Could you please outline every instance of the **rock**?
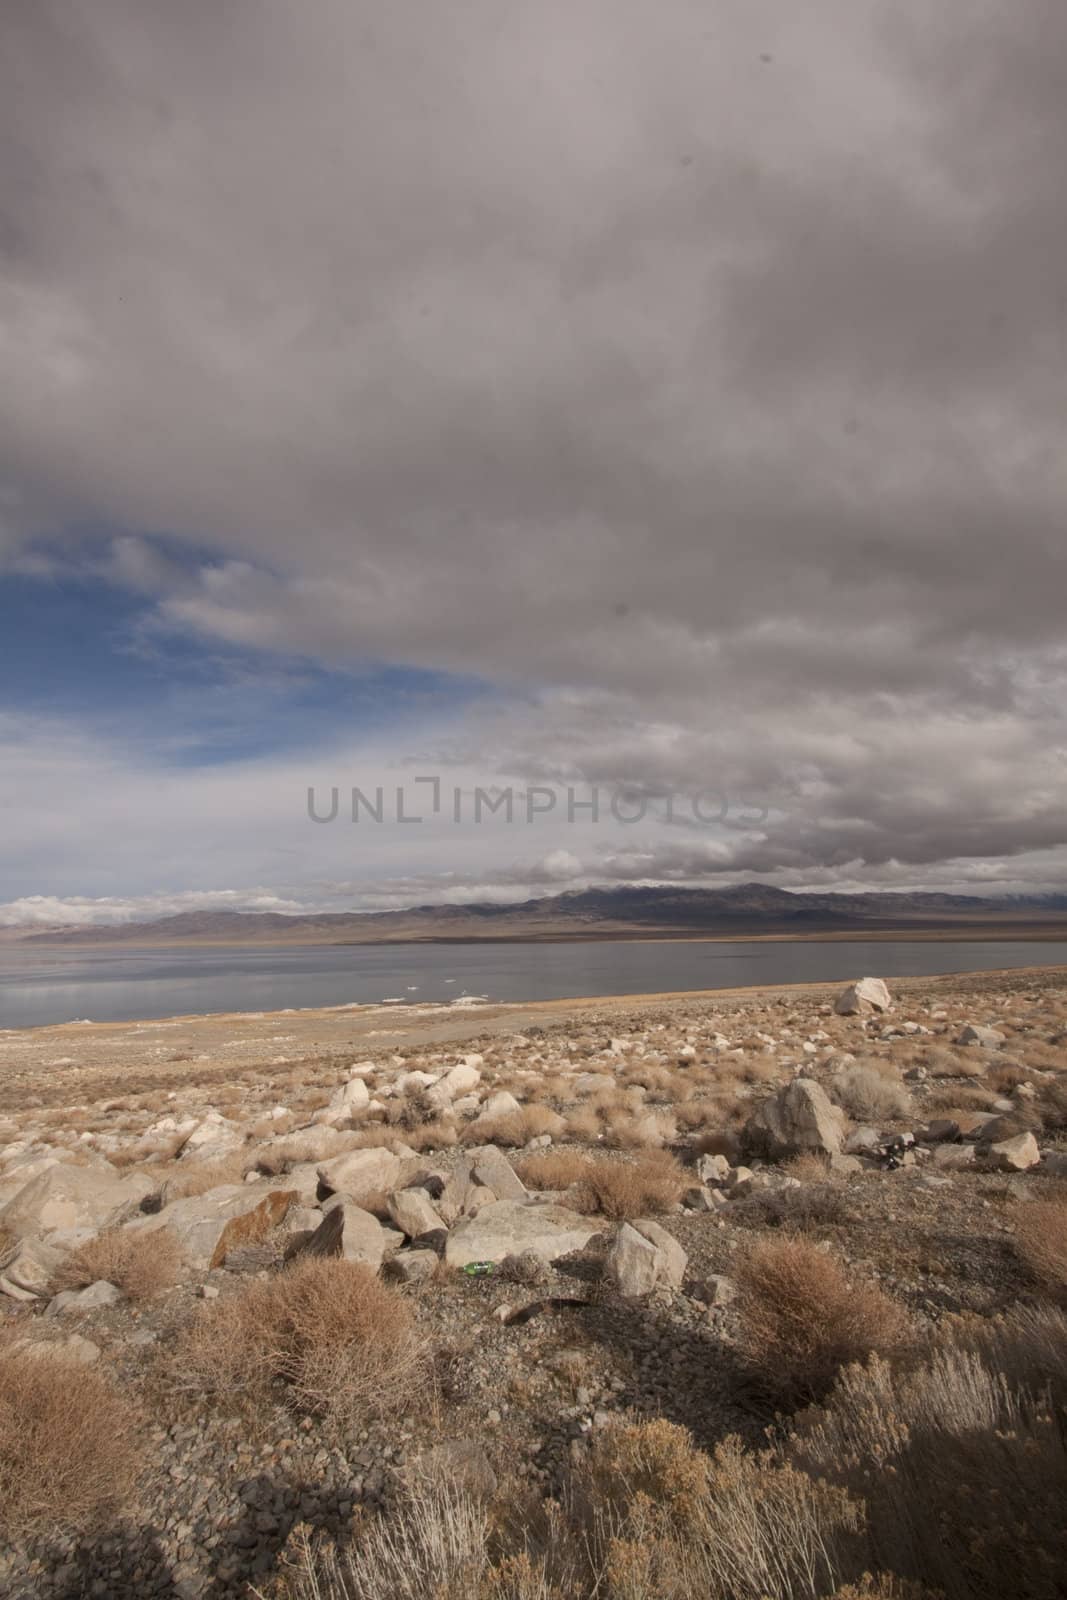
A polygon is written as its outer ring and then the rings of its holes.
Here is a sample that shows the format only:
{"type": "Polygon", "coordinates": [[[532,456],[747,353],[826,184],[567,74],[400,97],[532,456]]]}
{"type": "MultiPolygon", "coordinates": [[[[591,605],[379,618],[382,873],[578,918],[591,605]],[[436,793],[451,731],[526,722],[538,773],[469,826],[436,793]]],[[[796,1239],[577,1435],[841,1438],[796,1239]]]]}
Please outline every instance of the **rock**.
{"type": "Polygon", "coordinates": [[[1054,1178],[1067,1178],[1067,1153],[1061,1152],[1048,1152],[1041,1161],[1042,1171],[1054,1178]]]}
{"type": "Polygon", "coordinates": [[[721,1274],[714,1274],[705,1280],[702,1297],[708,1305],[714,1307],[723,1307],[731,1304],[736,1300],[738,1292],[736,1284],[733,1279],[721,1274]]]}
{"type": "Polygon", "coordinates": [[[948,1172],[965,1170],[975,1165],[976,1155],[974,1145],[956,1144],[949,1143],[935,1146],[932,1151],[933,1162],[939,1170],[948,1172]]]}
{"type": "Polygon", "coordinates": [[[66,1257],[66,1252],[40,1240],[27,1237],[17,1242],[0,1257],[0,1290],[11,1298],[20,1300],[44,1297],[48,1295],[52,1279],[66,1257]]]}
{"type": "MultiPolygon", "coordinates": [[[[173,1201],[154,1215],[136,1217],[125,1225],[132,1230],[150,1232],[165,1227],[176,1237],[186,1263],[194,1270],[208,1270],[224,1232],[231,1221],[253,1213],[277,1191],[271,1186],[260,1185],[230,1184],[220,1186],[201,1195],[173,1201]]],[[[293,1191],[283,1191],[288,1197],[280,1213],[283,1217],[292,1201],[293,1191]]],[[[247,1224],[245,1230],[246,1242],[253,1225],[247,1224]]],[[[235,1236],[231,1234],[227,1248],[232,1248],[235,1236]]],[[[273,1201],[273,1207],[282,1208],[282,1201],[273,1201]]]]}
{"type": "Polygon", "coordinates": [[[472,1150],[470,1158],[473,1176],[477,1183],[491,1189],[498,1200],[518,1200],[524,1198],[528,1192],[502,1151],[495,1146],[489,1145],[472,1150]]]}
{"type": "Polygon", "coordinates": [[[687,1254],[679,1242],[660,1225],[654,1221],[642,1219],[634,1222],[633,1226],[636,1232],[654,1245],[657,1251],[657,1283],[681,1289],[688,1261],[687,1254]]]}
{"type": "Polygon", "coordinates": [[[834,1005],[835,1012],[839,1015],[869,1014],[875,1012],[883,1012],[891,1008],[892,1002],[889,991],[883,980],[868,977],[864,977],[845,988],[838,996],[834,1005]]]}
{"type": "Polygon", "coordinates": [[[398,1157],[382,1146],[351,1151],[320,1164],[317,1169],[320,1182],[327,1188],[357,1201],[362,1197],[395,1189],[400,1182],[402,1165],[398,1157]]]}
{"type": "Polygon", "coordinates": [[[335,1092],[324,1112],[319,1115],[323,1122],[332,1123],[357,1115],[369,1105],[370,1095],[367,1085],[362,1077],[354,1077],[335,1092]]]}
{"type": "Polygon", "coordinates": [[[442,1219],[432,1204],[426,1191],[420,1187],[396,1191],[388,1197],[387,1208],[390,1216],[400,1230],[411,1239],[443,1228],[442,1219]]]}
{"type": "Polygon", "coordinates": [[[258,1243],[284,1221],[290,1209],[299,1198],[294,1190],[273,1190],[249,1210],[231,1218],[224,1224],[209,1261],[209,1268],[214,1269],[224,1265],[229,1251],[251,1243],[258,1243]]]}
{"type": "Polygon", "coordinates": [[[288,1235],[292,1234],[313,1232],[322,1222],[324,1214],[320,1207],[294,1204],[289,1208],[281,1225],[283,1232],[288,1235]]]}
{"type": "Polygon", "coordinates": [[[121,1220],[154,1189],[153,1181],[142,1174],[132,1173],[119,1178],[111,1166],[104,1170],[61,1163],[49,1167],[27,1183],[0,1211],[0,1229],[20,1238],[28,1236],[46,1236],[58,1230],[87,1229],[94,1233],[121,1220]]]}
{"type": "Polygon", "coordinates": [[[522,1108],[519,1102],[510,1092],[504,1090],[494,1092],[483,1105],[481,1116],[486,1119],[493,1119],[515,1115],[520,1115],[522,1108]]]}
{"type": "Polygon", "coordinates": [[[721,1186],[728,1180],[730,1173],[730,1163],[723,1154],[708,1154],[700,1157],[697,1163],[697,1173],[702,1183],[714,1186],[721,1186]]]}
{"type": "Polygon", "coordinates": [[[481,1057],[468,1057],[445,1074],[437,1085],[438,1092],[450,1101],[470,1093],[479,1085],[481,1078],[481,1057]]]}
{"type": "Polygon", "coordinates": [[[658,1252],[655,1244],[624,1221],[620,1226],[604,1264],[604,1276],[624,1298],[641,1298],[650,1294],[656,1286],[658,1274],[658,1252]]]}
{"type": "Polygon", "coordinates": [[[194,1127],[181,1150],[181,1158],[214,1159],[242,1148],[245,1141],[244,1129],[224,1117],[213,1107],[194,1127]]]}
{"type": "Polygon", "coordinates": [[[464,1212],[472,1186],[470,1166],[465,1162],[460,1162],[446,1181],[435,1203],[435,1208],[445,1224],[451,1228],[464,1212]]]}
{"type": "Polygon", "coordinates": [[[813,1080],[797,1079],[760,1105],[745,1126],[743,1137],[745,1146],[775,1160],[810,1151],[835,1154],[840,1152],[845,1119],[843,1113],[831,1103],[824,1090],[813,1080]]]}
{"type": "Polygon", "coordinates": [[[1036,1139],[1031,1132],[1022,1132],[1013,1137],[991,1145],[983,1152],[998,1170],[1011,1171],[1023,1171],[1038,1165],[1041,1159],[1040,1152],[1036,1139]]]}
{"type": "Polygon", "coordinates": [[[419,1457],[412,1470],[412,1476],[418,1480],[454,1486],[476,1499],[488,1500],[496,1493],[497,1477],[482,1446],[474,1440],[457,1440],[443,1443],[432,1448],[419,1457]]]}
{"type": "Polygon", "coordinates": [[[316,1232],[301,1243],[295,1253],[315,1256],[336,1257],[365,1264],[376,1272],[381,1266],[385,1250],[384,1232],[378,1219],[346,1197],[334,1199],[316,1232]]]}
{"type": "Polygon", "coordinates": [[[976,1131],[975,1136],[984,1144],[991,1144],[1007,1140],[1030,1130],[1027,1124],[1034,1121],[1032,1116],[1014,1110],[1006,1114],[985,1117],[976,1131]]]}
{"type": "Polygon", "coordinates": [[[594,1073],[582,1073],[576,1080],[574,1084],[574,1094],[580,1098],[585,1098],[601,1092],[613,1092],[617,1086],[615,1078],[610,1074],[594,1073]]]}
{"type": "Polygon", "coordinates": [[[386,1262],[382,1274],[394,1281],[410,1284],[426,1281],[433,1277],[439,1267],[439,1256],[435,1251],[424,1249],[400,1250],[386,1262]]]}
{"type": "Polygon", "coordinates": [[[712,1198],[712,1190],[705,1185],[688,1187],[682,1194],[682,1205],[692,1211],[704,1212],[711,1211],[714,1207],[714,1202],[712,1198]]]}
{"type": "Polygon", "coordinates": [[[44,1314],[49,1317],[70,1312],[81,1312],[108,1307],[117,1303],[122,1299],[121,1291],[114,1285],[104,1280],[99,1280],[83,1289],[63,1291],[51,1299],[44,1314]]]}
{"type": "Polygon", "coordinates": [[[828,1158],[829,1171],[837,1175],[848,1176],[856,1174],[865,1170],[862,1162],[856,1155],[833,1153],[828,1158]]]}
{"type": "Polygon", "coordinates": [[[516,1201],[499,1200],[480,1206],[477,1215],[464,1218],[449,1233],[445,1248],[445,1260],[450,1267],[458,1268],[477,1261],[499,1262],[506,1256],[532,1250],[548,1261],[581,1249],[604,1228],[602,1224],[557,1205],[524,1205],[516,1201]]]}
{"type": "Polygon", "coordinates": [[[1005,1035],[995,1028],[968,1024],[963,1029],[954,1042],[958,1045],[965,1046],[973,1045],[986,1049],[996,1049],[1005,1042],[1005,1035]]]}
{"type": "Polygon", "coordinates": [[[69,1361],[86,1366],[95,1364],[100,1358],[100,1348],[92,1341],[75,1332],[63,1339],[36,1340],[24,1339],[17,1341],[15,1347],[19,1352],[34,1358],[69,1361]]]}
{"type": "Polygon", "coordinates": [[[961,1134],[960,1124],[951,1118],[932,1119],[927,1125],[915,1131],[915,1140],[923,1145],[948,1144],[958,1140],[961,1134]]]}

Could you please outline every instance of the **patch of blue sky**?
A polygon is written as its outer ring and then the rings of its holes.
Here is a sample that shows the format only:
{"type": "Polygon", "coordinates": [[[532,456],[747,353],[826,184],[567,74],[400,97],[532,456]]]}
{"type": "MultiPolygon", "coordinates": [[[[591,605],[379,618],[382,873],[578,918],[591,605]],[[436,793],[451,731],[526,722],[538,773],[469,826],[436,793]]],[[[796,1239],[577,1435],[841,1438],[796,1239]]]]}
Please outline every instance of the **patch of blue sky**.
{"type": "MultiPolygon", "coordinates": [[[[162,764],[203,766],[313,749],[343,739],[353,746],[412,727],[445,721],[488,690],[479,680],[442,672],[371,661],[325,666],[305,659],[213,641],[159,622],[149,584],[132,586],[107,555],[107,540],[84,542],[76,560],[55,549],[0,580],[0,711],[73,719],[107,739],[138,742],[149,759],[162,764]]],[[[161,563],[190,573],[212,559],[210,553],[152,542],[161,563]]]]}

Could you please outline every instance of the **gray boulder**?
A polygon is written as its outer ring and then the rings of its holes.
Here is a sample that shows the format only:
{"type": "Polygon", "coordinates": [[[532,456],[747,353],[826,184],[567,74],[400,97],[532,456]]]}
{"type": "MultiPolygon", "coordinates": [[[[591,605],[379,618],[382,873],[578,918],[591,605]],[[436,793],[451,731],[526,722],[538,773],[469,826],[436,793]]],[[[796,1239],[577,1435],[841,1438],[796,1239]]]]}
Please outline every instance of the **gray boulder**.
{"type": "Polygon", "coordinates": [[[317,1231],[299,1245],[298,1253],[315,1256],[336,1257],[366,1265],[376,1271],[380,1270],[386,1247],[385,1232],[377,1218],[344,1196],[333,1201],[317,1231]]]}
{"type": "Polygon", "coordinates": [[[398,1157],[382,1146],[351,1151],[320,1164],[317,1169],[320,1182],[333,1191],[344,1194],[356,1201],[371,1194],[391,1191],[397,1187],[401,1179],[402,1163],[398,1157]]]}
{"type": "Polygon", "coordinates": [[[966,1046],[976,1046],[986,1049],[996,1049],[1005,1042],[1005,1035],[995,1028],[985,1026],[968,1024],[962,1030],[955,1041],[957,1045],[966,1046]]]}
{"type": "Polygon", "coordinates": [[[104,1170],[62,1163],[49,1167],[27,1183],[0,1211],[0,1228],[19,1238],[48,1235],[59,1230],[87,1229],[94,1233],[119,1221],[154,1189],[153,1180],[135,1172],[121,1177],[110,1166],[104,1170]]]}
{"type": "Polygon", "coordinates": [[[443,1228],[442,1218],[434,1207],[426,1190],[417,1187],[397,1191],[388,1197],[387,1206],[390,1217],[399,1229],[410,1238],[432,1233],[443,1228]]]}
{"type": "Polygon", "coordinates": [[[52,1279],[66,1257],[66,1252],[38,1239],[25,1238],[17,1242],[0,1257],[0,1292],[15,1300],[30,1300],[47,1296],[52,1279]]]}
{"type": "Polygon", "coordinates": [[[474,1179],[478,1185],[491,1189],[498,1200],[520,1200],[526,1197],[528,1191],[501,1150],[495,1146],[489,1145],[472,1150],[470,1157],[474,1179]]]}
{"type": "Polygon", "coordinates": [[[658,1252],[655,1243],[645,1237],[629,1224],[624,1222],[620,1226],[604,1264],[604,1276],[624,1298],[644,1298],[654,1290],[658,1277],[658,1252]]]}
{"type": "Polygon", "coordinates": [[[845,1123],[844,1113],[833,1105],[822,1088],[812,1080],[796,1079],[760,1105],[745,1125],[743,1138],[747,1148],[774,1160],[812,1151],[827,1154],[840,1154],[845,1123]]]}
{"type": "Polygon", "coordinates": [[[557,1205],[525,1205],[516,1201],[501,1200],[481,1205],[476,1216],[465,1217],[449,1233],[445,1248],[445,1262],[455,1269],[477,1261],[498,1262],[509,1256],[531,1249],[548,1262],[581,1249],[602,1230],[603,1224],[557,1205]]]}

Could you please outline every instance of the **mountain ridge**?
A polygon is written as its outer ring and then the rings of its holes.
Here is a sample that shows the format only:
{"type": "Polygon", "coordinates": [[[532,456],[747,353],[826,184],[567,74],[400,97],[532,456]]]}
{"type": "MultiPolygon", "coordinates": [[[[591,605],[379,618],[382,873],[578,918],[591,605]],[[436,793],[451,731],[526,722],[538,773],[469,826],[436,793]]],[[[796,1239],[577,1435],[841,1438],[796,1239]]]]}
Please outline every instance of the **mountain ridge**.
{"type": "Polygon", "coordinates": [[[754,881],[724,889],[630,885],[574,890],[507,904],[475,901],[457,905],[422,904],[399,910],[293,913],[226,910],[189,911],[138,922],[88,927],[63,927],[25,934],[20,941],[64,944],[268,941],[364,943],[430,940],[614,937],[660,937],[799,936],[867,931],[972,931],[1001,927],[1052,932],[1067,927],[1067,896],[1056,894],[996,898],[928,892],[811,892],[786,890],[754,881]]]}

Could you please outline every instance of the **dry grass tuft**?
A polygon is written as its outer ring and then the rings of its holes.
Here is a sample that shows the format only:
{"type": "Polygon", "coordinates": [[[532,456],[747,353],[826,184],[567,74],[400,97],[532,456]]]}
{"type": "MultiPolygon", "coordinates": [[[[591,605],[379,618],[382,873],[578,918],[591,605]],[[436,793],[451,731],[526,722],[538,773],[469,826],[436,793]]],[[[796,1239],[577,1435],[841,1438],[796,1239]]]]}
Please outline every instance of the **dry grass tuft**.
{"type": "Polygon", "coordinates": [[[531,1139],[547,1133],[555,1139],[567,1130],[568,1124],[565,1119],[545,1105],[534,1103],[522,1106],[518,1112],[503,1113],[497,1116],[482,1116],[467,1124],[462,1133],[463,1142],[470,1144],[495,1144],[502,1147],[520,1148],[531,1139]]]}
{"type": "Polygon", "coordinates": [[[408,1302],[365,1266],[338,1259],[301,1259],[272,1278],[250,1281],[234,1296],[205,1307],[179,1339],[170,1373],[172,1387],[225,1402],[233,1401],[254,1414],[263,1412],[277,1395],[287,1398],[298,1413],[312,1412],[339,1431],[347,1431],[370,1412],[387,1413],[408,1403],[424,1372],[423,1350],[408,1302]]]}
{"type": "Polygon", "coordinates": [[[574,1209],[622,1220],[666,1212],[678,1202],[688,1181],[684,1170],[670,1153],[658,1150],[644,1151],[631,1160],[616,1160],[567,1148],[532,1153],[517,1163],[516,1169],[526,1186],[539,1190],[567,1190],[569,1203],[574,1209]]]}
{"type": "Polygon", "coordinates": [[[831,1098],[854,1118],[861,1121],[902,1120],[910,1115],[912,1108],[911,1097],[896,1072],[887,1062],[858,1063],[845,1069],[834,1078],[830,1085],[831,1098]]]}
{"type": "Polygon", "coordinates": [[[139,1418],[134,1406],[113,1387],[104,1374],[62,1356],[25,1347],[0,1348],[0,1527],[7,1542],[58,1531],[97,1528],[120,1509],[133,1489],[140,1469],[139,1418]]]}
{"type": "Polygon", "coordinates": [[[140,1301],[149,1299],[175,1284],[182,1261],[182,1254],[177,1240],[167,1227],[148,1233],[116,1229],[105,1232],[76,1249],[60,1266],[52,1282],[52,1292],[83,1288],[101,1279],[112,1283],[131,1300],[140,1301]]]}
{"type": "Polygon", "coordinates": [[[539,1191],[556,1191],[565,1190],[582,1181],[597,1158],[570,1147],[541,1150],[524,1156],[514,1163],[518,1175],[527,1187],[539,1191]]]}
{"type": "Polygon", "coordinates": [[[841,1367],[872,1355],[899,1349],[908,1341],[911,1326],[904,1310],[875,1286],[851,1281],[838,1261],[818,1245],[798,1237],[782,1236],[759,1240],[739,1262],[737,1272],[741,1359],[758,1390],[780,1403],[804,1402],[825,1394],[841,1367]]]}
{"type": "Polygon", "coordinates": [[[1029,1267],[1045,1284],[1058,1291],[1067,1290],[1067,1199],[1034,1201],[1017,1207],[1013,1212],[1018,1250],[1029,1267]]]}
{"type": "Polygon", "coordinates": [[[167,1202],[199,1196],[215,1188],[242,1182],[246,1173],[256,1163],[252,1152],[236,1152],[229,1156],[213,1159],[180,1161],[166,1172],[164,1185],[167,1202]]]}

